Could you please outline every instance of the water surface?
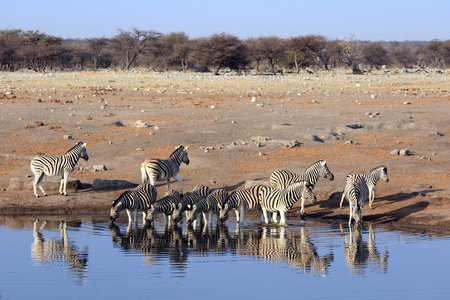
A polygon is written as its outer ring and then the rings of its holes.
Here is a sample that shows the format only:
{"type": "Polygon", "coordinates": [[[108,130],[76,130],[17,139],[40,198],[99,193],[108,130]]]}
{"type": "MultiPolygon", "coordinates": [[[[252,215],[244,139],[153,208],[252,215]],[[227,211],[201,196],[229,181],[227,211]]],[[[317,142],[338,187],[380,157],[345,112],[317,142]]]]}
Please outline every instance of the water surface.
{"type": "Polygon", "coordinates": [[[178,228],[165,228],[162,216],[156,221],[154,229],[139,225],[129,227],[126,218],[120,218],[112,228],[108,225],[107,216],[61,216],[62,224],[57,217],[0,216],[0,299],[76,299],[137,298],[172,299],[235,298],[239,299],[321,298],[419,298],[448,299],[450,294],[449,281],[450,262],[448,255],[450,248],[450,234],[405,230],[365,225],[350,229],[346,223],[328,223],[313,221],[289,220],[286,227],[260,225],[257,219],[246,216],[245,226],[237,226],[231,216],[225,227],[188,228],[182,223],[178,228]]]}

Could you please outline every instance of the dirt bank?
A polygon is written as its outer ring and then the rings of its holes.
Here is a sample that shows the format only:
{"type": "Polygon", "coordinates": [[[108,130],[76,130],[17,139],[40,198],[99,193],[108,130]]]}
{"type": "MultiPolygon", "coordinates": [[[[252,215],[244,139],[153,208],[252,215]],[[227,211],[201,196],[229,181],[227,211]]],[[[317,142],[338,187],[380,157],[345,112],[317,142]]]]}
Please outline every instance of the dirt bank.
{"type": "MultiPolygon", "coordinates": [[[[1,93],[0,105],[1,111],[0,186],[3,190],[0,200],[0,213],[66,213],[107,212],[112,202],[123,190],[94,190],[91,186],[95,178],[140,183],[140,165],[143,160],[154,157],[167,158],[177,145],[189,145],[190,164],[181,166],[180,174],[187,192],[199,183],[214,188],[224,188],[230,191],[242,188],[247,180],[267,180],[273,171],[282,168],[300,173],[318,159],[325,159],[335,178],[333,182],[321,178],[315,188],[319,202],[305,206],[309,218],[348,220],[348,205],[339,210],[340,195],[346,174],[351,171],[366,173],[375,166],[384,165],[388,167],[390,183],[378,182],[374,209],[363,208],[364,221],[369,222],[450,230],[449,176],[450,85],[447,74],[387,74],[353,75],[335,71],[305,75],[265,76],[214,76],[206,74],[167,74],[104,72],[85,72],[40,74],[28,73],[0,73],[1,93]],[[31,190],[13,190],[9,188],[11,178],[31,179],[30,160],[36,154],[62,154],[79,141],[87,142],[89,161],[80,161],[71,176],[82,182],[80,188],[66,197],[57,195],[57,191],[49,191],[50,196],[36,199],[31,190]],[[390,155],[396,150],[409,149],[410,156],[390,155]],[[107,171],[93,171],[93,165],[106,165],[107,171]]],[[[289,215],[295,219],[300,213],[296,205],[289,215]]],[[[161,196],[165,190],[165,184],[156,186],[161,196]]],[[[171,188],[180,188],[175,181],[171,188]]]]}

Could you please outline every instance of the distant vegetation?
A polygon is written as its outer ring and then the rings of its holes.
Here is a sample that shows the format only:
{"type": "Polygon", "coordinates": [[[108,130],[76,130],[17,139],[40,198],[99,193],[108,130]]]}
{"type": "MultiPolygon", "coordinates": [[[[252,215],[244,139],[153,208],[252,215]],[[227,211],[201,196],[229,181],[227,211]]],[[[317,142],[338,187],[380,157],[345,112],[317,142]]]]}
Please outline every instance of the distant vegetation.
{"type": "Polygon", "coordinates": [[[354,36],[343,40],[329,40],[320,35],[297,36],[285,39],[274,36],[261,37],[242,40],[236,36],[225,33],[214,34],[208,37],[191,39],[183,32],[163,34],[150,30],[145,31],[134,28],[129,31],[119,29],[117,35],[112,38],[66,39],[45,34],[38,31],[25,31],[18,29],[0,30],[0,71],[32,70],[42,72],[53,70],[85,70],[112,69],[129,70],[135,68],[158,71],[180,71],[213,72],[217,75],[221,71],[268,73],[288,72],[297,73],[302,70],[344,68],[350,68],[355,73],[383,68],[450,68],[450,40],[373,42],[357,40],[354,36]]]}

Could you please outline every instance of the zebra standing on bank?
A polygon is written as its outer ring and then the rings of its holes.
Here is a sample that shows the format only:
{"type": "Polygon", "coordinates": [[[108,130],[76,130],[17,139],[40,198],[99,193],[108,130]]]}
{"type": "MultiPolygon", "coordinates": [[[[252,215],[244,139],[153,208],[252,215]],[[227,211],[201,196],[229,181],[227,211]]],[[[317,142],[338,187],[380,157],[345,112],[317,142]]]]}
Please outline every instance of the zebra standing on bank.
{"type": "Polygon", "coordinates": [[[63,155],[43,155],[34,157],[31,161],[30,166],[34,176],[33,186],[35,197],[40,197],[37,193],[36,186],[38,186],[44,195],[47,196],[47,194],[41,185],[44,175],[53,176],[62,176],[59,191],[61,195],[67,195],[66,188],[69,175],[73,170],[79,159],[82,158],[88,162],[89,157],[86,151],[86,143],[79,142],[63,155]]]}
{"type": "Polygon", "coordinates": [[[346,177],[346,184],[343,193],[345,197],[349,202],[350,209],[349,216],[349,227],[351,224],[353,219],[357,223],[361,223],[362,219],[362,212],[363,202],[367,200],[369,196],[369,189],[364,175],[354,173],[346,177]]]}
{"type": "Polygon", "coordinates": [[[156,201],[157,194],[157,190],[153,185],[147,184],[141,184],[134,189],[125,191],[124,193],[120,195],[118,199],[114,201],[110,210],[110,223],[112,224],[119,216],[121,210],[126,209],[127,211],[129,224],[131,224],[133,217],[130,213],[134,212],[134,218],[137,222],[136,214],[137,216],[137,211],[143,211],[143,220],[146,224],[147,215],[148,211],[153,203],[156,201]]]}
{"type": "Polygon", "coordinates": [[[145,160],[141,165],[141,178],[143,184],[148,182],[152,185],[154,185],[156,181],[167,181],[167,190],[171,189],[170,188],[170,178],[172,177],[176,179],[180,184],[180,193],[183,194],[183,184],[181,179],[178,174],[180,167],[181,162],[183,162],[187,165],[190,163],[187,152],[188,146],[178,146],[175,151],[171,154],[169,159],[156,159],[145,160]]]}
{"type": "MultiPolygon", "coordinates": [[[[389,179],[386,166],[381,165],[372,169],[369,173],[370,174],[360,174],[352,172],[347,175],[346,177],[346,181],[347,181],[349,177],[354,175],[357,174],[362,176],[365,178],[369,191],[369,208],[372,209],[372,204],[375,198],[375,189],[377,182],[381,179],[388,183],[389,179]]],[[[342,206],[345,196],[345,195],[343,192],[340,203],[340,207],[342,210],[342,206]]]]}
{"type": "Polygon", "coordinates": [[[193,190],[184,194],[181,200],[177,205],[173,213],[173,219],[176,224],[182,219],[182,213],[185,212],[186,220],[191,216],[192,212],[192,208],[195,203],[206,196],[212,192],[207,186],[203,185],[196,185],[193,190]]]}
{"type": "Polygon", "coordinates": [[[327,162],[323,160],[319,160],[307,168],[304,173],[299,174],[295,173],[285,170],[278,170],[272,173],[270,177],[270,184],[275,187],[282,189],[286,189],[290,185],[296,182],[302,181],[307,181],[311,185],[313,190],[316,183],[319,179],[320,176],[331,181],[334,181],[334,176],[328,168],[327,166],[327,162]]]}
{"type": "Polygon", "coordinates": [[[293,204],[301,198],[302,201],[301,206],[301,216],[304,216],[304,203],[306,198],[312,203],[316,203],[316,198],[309,183],[304,181],[294,183],[285,189],[280,189],[278,188],[265,186],[261,187],[259,196],[261,207],[264,217],[264,221],[267,225],[269,222],[267,212],[273,212],[272,221],[277,224],[277,213],[280,212],[280,225],[286,225],[286,213],[292,208],[293,204]]]}
{"type": "Polygon", "coordinates": [[[200,199],[198,202],[193,205],[193,213],[187,221],[187,225],[191,225],[194,220],[196,220],[199,214],[202,213],[205,226],[211,225],[212,217],[212,213],[216,213],[218,222],[220,223],[219,213],[225,203],[226,199],[228,196],[228,191],[221,189],[216,189],[204,198],[200,199]]]}
{"type": "Polygon", "coordinates": [[[150,224],[153,224],[154,220],[156,219],[158,214],[163,213],[165,220],[165,224],[166,226],[170,224],[172,220],[172,215],[174,211],[176,206],[179,202],[181,200],[181,196],[179,192],[175,190],[170,190],[166,192],[164,197],[158,201],[152,204],[149,209],[147,215],[148,215],[147,219],[150,224]]]}
{"type": "Polygon", "coordinates": [[[258,210],[261,215],[261,220],[263,223],[263,216],[259,199],[259,195],[260,189],[264,186],[259,184],[249,188],[235,191],[228,197],[223,207],[220,211],[220,220],[223,224],[228,218],[228,214],[231,209],[235,209],[236,217],[236,222],[242,225],[244,217],[244,211],[251,211],[258,210]]]}

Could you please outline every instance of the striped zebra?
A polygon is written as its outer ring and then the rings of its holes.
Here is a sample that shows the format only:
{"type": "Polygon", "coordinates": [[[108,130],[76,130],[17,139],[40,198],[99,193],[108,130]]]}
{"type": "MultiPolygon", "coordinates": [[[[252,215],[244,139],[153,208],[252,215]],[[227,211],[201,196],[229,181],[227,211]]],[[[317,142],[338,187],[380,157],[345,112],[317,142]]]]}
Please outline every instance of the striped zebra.
{"type": "Polygon", "coordinates": [[[361,223],[362,219],[362,212],[363,202],[369,198],[369,189],[366,181],[365,176],[358,174],[353,174],[346,177],[346,184],[343,193],[345,197],[349,202],[350,209],[349,218],[349,227],[351,224],[353,218],[356,223],[361,223]]]}
{"type": "Polygon", "coordinates": [[[228,218],[228,214],[231,209],[235,209],[236,216],[236,220],[239,224],[243,224],[244,215],[244,211],[251,211],[258,210],[261,215],[261,220],[263,223],[263,216],[259,199],[259,193],[263,185],[258,184],[249,188],[235,191],[228,197],[223,207],[220,211],[220,220],[223,224],[228,218]]]}
{"type": "Polygon", "coordinates": [[[185,212],[187,221],[192,213],[192,208],[195,203],[202,198],[206,197],[211,191],[208,186],[202,185],[196,185],[193,190],[183,195],[183,197],[175,209],[173,213],[173,219],[176,224],[182,219],[182,213],[185,212]]]}
{"type": "Polygon", "coordinates": [[[177,205],[181,199],[181,196],[179,192],[175,190],[170,190],[166,192],[164,197],[158,201],[152,204],[151,205],[147,215],[148,215],[147,220],[151,225],[157,217],[158,214],[163,213],[165,220],[165,224],[166,226],[170,224],[172,220],[172,215],[177,205]]]}
{"type": "Polygon", "coordinates": [[[309,183],[305,181],[301,181],[293,184],[285,189],[281,189],[273,187],[263,186],[260,191],[259,198],[264,217],[264,221],[267,225],[269,222],[267,212],[273,212],[272,221],[277,224],[277,214],[279,211],[281,219],[279,225],[286,225],[286,213],[292,208],[293,204],[301,198],[302,201],[301,206],[301,215],[304,216],[304,203],[306,198],[312,203],[316,203],[316,198],[309,183]]]}
{"type": "MultiPolygon", "coordinates": [[[[369,191],[369,208],[372,209],[372,204],[375,198],[375,189],[377,182],[381,179],[388,183],[389,179],[387,171],[387,167],[381,165],[372,169],[369,173],[370,174],[357,174],[364,177],[366,181],[369,191]]],[[[345,197],[345,195],[343,192],[340,203],[340,208],[342,209],[343,202],[345,197]]],[[[354,175],[358,173],[350,172],[346,177],[346,181],[347,181],[349,177],[354,175]]]]}
{"type": "Polygon", "coordinates": [[[138,211],[142,211],[144,223],[146,222],[148,211],[153,203],[156,201],[157,194],[157,190],[153,185],[147,184],[141,184],[134,189],[125,191],[124,193],[120,195],[118,199],[114,201],[110,210],[110,223],[112,224],[119,216],[121,210],[126,209],[127,211],[129,224],[131,224],[133,218],[131,214],[134,211],[134,217],[137,223],[136,215],[138,211]]]}
{"type": "Polygon", "coordinates": [[[44,195],[47,196],[47,194],[41,185],[44,175],[53,176],[62,176],[59,191],[61,195],[67,195],[66,191],[66,187],[69,175],[73,171],[75,166],[80,158],[88,161],[89,157],[86,151],[86,143],[79,142],[63,155],[43,155],[34,157],[31,161],[30,166],[34,176],[33,186],[35,197],[40,197],[37,193],[36,186],[38,186],[44,195]]]}
{"type": "Polygon", "coordinates": [[[176,179],[180,184],[180,193],[183,194],[183,184],[181,179],[178,174],[180,167],[181,162],[183,162],[187,165],[190,163],[187,152],[188,146],[178,146],[175,151],[171,154],[169,159],[156,159],[145,160],[141,165],[141,178],[143,184],[148,182],[152,185],[154,185],[156,181],[167,181],[167,190],[171,189],[170,188],[170,178],[172,177],[176,179]]]}
{"type": "Polygon", "coordinates": [[[210,225],[212,220],[212,215],[213,213],[217,214],[217,218],[220,223],[219,213],[225,203],[226,199],[228,196],[228,192],[222,189],[216,189],[204,198],[200,199],[198,202],[193,205],[193,212],[191,216],[187,220],[187,225],[191,225],[194,220],[196,220],[199,214],[202,213],[204,222],[206,226],[210,225]]]}
{"type": "Polygon", "coordinates": [[[270,184],[275,187],[282,189],[286,189],[290,185],[296,182],[302,181],[307,181],[311,185],[313,190],[316,183],[319,179],[320,176],[331,181],[335,180],[334,179],[334,175],[330,171],[327,166],[327,162],[323,160],[319,160],[308,167],[304,173],[299,174],[295,173],[285,170],[278,170],[272,173],[270,177],[270,184]]]}

